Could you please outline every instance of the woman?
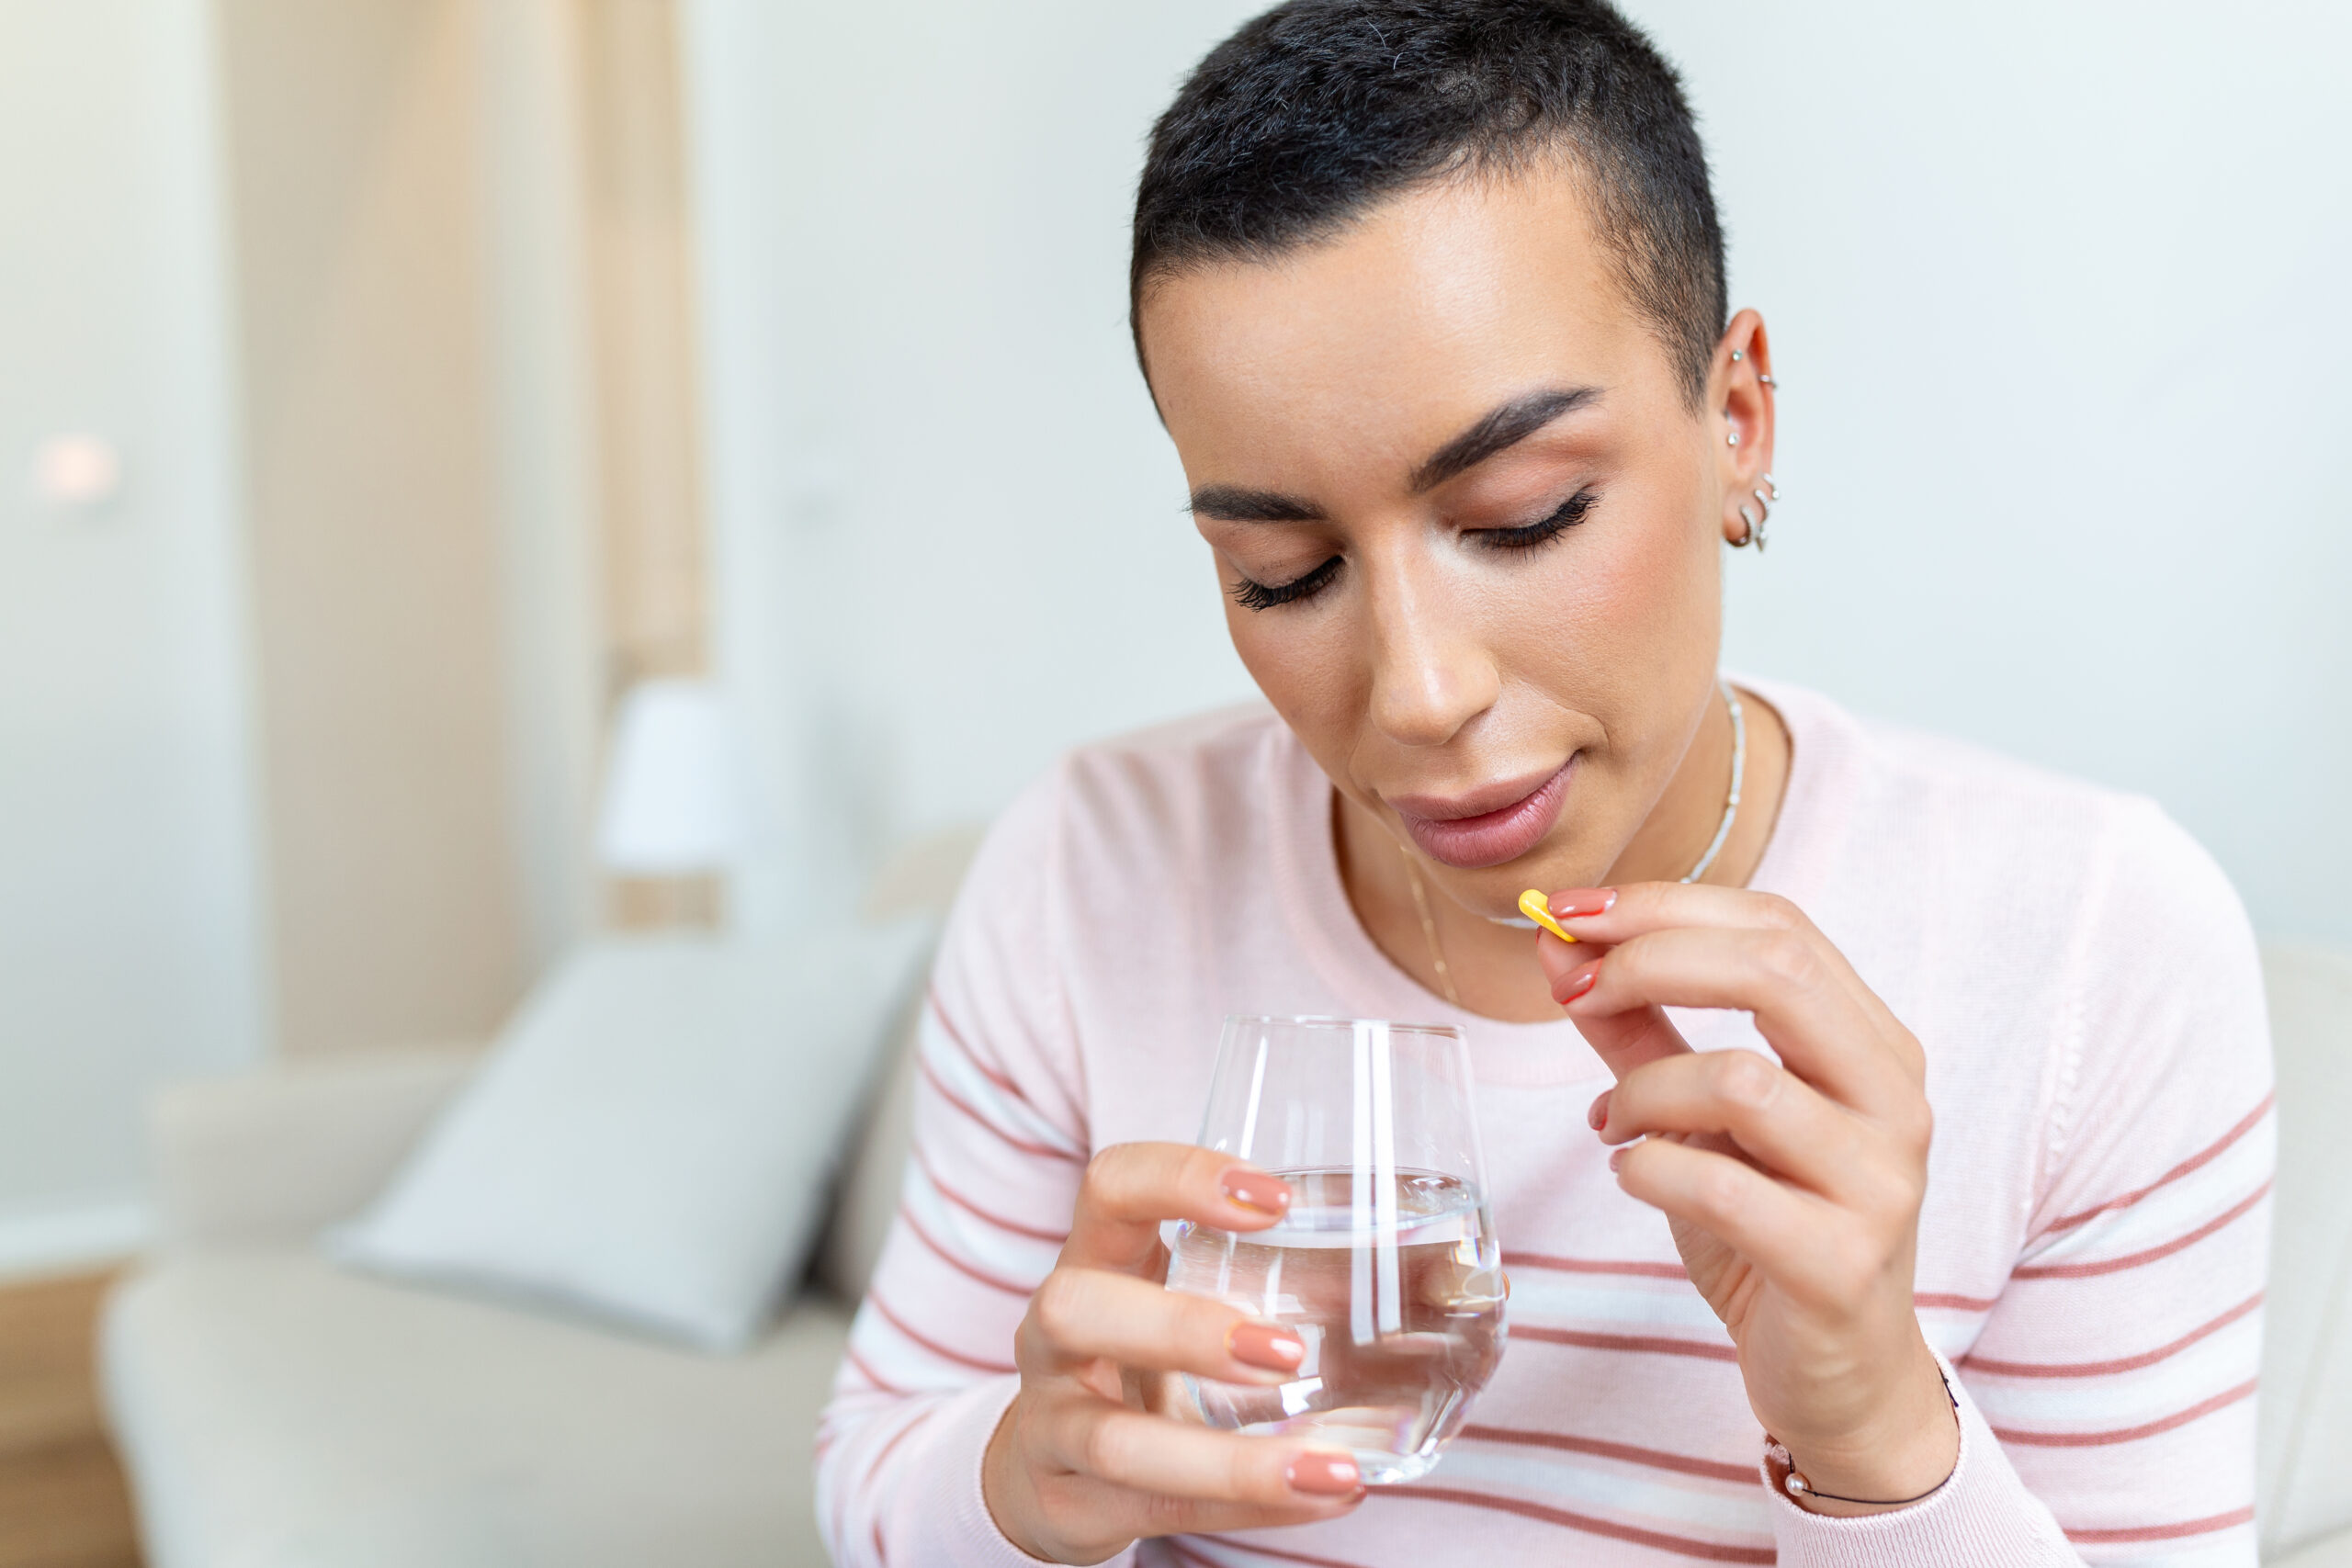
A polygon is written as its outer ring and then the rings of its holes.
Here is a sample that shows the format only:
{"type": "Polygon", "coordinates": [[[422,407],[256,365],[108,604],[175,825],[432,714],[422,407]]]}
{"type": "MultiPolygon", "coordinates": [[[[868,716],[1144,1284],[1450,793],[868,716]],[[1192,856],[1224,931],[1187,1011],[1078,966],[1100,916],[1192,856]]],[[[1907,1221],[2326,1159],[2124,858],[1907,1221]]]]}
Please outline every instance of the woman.
{"type": "Polygon", "coordinates": [[[2151,806],[1851,717],[1813,693],[1717,677],[1723,546],[1761,545],[1774,497],[1771,345],[1756,311],[1725,316],[1722,249],[1699,141],[1671,70],[1606,6],[1571,0],[1295,0],[1212,52],[1157,128],[1138,197],[1133,283],[1137,350],[1221,576],[1234,642],[1272,705],[1079,751],[1013,806],[976,866],[937,966],[906,1207],[855,1331],[825,1433],[823,1511],[842,1562],[1533,1563],[1696,1561],[1811,1563],[2252,1562],[2252,1426],[2271,1147],[2267,1047],[2254,948],[2235,897],[2205,855],[2151,806]],[[1512,1293],[1512,1348],[1434,1477],[1368,1496],[1345,1453],[1179,1425],[1144,1397],[1160,1373],[1274,1380],[1303,1353],[1288,1331],[1161,1288],[1163,1221],[1262,1228],[1288,1200],[1281,1181],[1189,1145],[1226,1012],[1450,1019],[1471,1037],[1512,1293]],[[1503,924],[1525,886],[1543,887],[1576,946],[1503,924]]]}

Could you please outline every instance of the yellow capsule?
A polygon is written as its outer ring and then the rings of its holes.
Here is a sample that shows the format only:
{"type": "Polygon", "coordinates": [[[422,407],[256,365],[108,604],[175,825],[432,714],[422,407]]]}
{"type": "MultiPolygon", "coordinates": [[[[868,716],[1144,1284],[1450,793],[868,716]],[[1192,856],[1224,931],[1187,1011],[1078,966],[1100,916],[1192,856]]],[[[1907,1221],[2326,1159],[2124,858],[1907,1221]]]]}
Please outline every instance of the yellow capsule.
{"type": "Polygon", "coordinates": [[[1529,889],[1521,894],[1519,907],[1522,913],[1541,927],[1566,942],[1575,942],[1578,940],[1561,927],[1550,913],[1546,896],[1538,889],[1529,889]]]}

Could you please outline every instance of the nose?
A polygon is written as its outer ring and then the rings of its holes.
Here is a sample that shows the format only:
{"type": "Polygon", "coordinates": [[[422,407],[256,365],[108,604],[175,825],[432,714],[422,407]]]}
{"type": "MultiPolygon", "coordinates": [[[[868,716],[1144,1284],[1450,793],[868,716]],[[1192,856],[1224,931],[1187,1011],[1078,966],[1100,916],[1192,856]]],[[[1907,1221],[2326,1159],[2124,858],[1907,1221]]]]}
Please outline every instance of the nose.
{"type": "Polygon", "coordinates": [[[1407,558],[1374,572],[1370,594],[1373,650],[1370,720],[1382,734],[1399,745],[1420,748],[1442,746],[1498,699],[1501,675],[1467,607],[1459,604],[1432,562],[1407,558]]]}

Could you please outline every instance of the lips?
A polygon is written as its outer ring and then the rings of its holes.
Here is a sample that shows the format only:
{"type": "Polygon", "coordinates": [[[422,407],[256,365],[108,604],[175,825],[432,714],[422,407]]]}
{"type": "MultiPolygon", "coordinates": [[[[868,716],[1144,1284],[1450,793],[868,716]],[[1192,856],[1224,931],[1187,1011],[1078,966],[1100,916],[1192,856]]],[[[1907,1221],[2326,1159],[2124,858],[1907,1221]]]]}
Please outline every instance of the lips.
{"type": "Polygon", "coordinates": [[[1461,869],[1480,869],[1505,863],[1529,852],[1549,833],[1562,811],[1575,763],[1575,756],[1548,776],[1510,781],[1459,797],[1407,796],[1387,798],[1414,843],[1435,862],[1461,869]]]}

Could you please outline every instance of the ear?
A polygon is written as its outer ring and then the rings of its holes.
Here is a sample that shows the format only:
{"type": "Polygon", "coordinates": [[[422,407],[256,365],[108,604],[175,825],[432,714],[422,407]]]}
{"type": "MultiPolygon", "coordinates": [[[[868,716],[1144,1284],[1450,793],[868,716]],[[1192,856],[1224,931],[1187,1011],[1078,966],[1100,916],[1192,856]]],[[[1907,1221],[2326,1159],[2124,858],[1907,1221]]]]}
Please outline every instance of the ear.
{"type": "Polygon", "coordinates": [[[1735,545],[1749,542],[1750,524],[1742,508],[1756,519],[1758,537],[1771,491],[1764,478],[1771,470],[1775,431],[1775,399],[1769,339],[1760,313],[1749,308],[1736,313],[1718,343],[1709,381],[1707,418],[1717,435],[1716,468],[1723,500],[1720,525],[1725,541],[1735,545]]]}

